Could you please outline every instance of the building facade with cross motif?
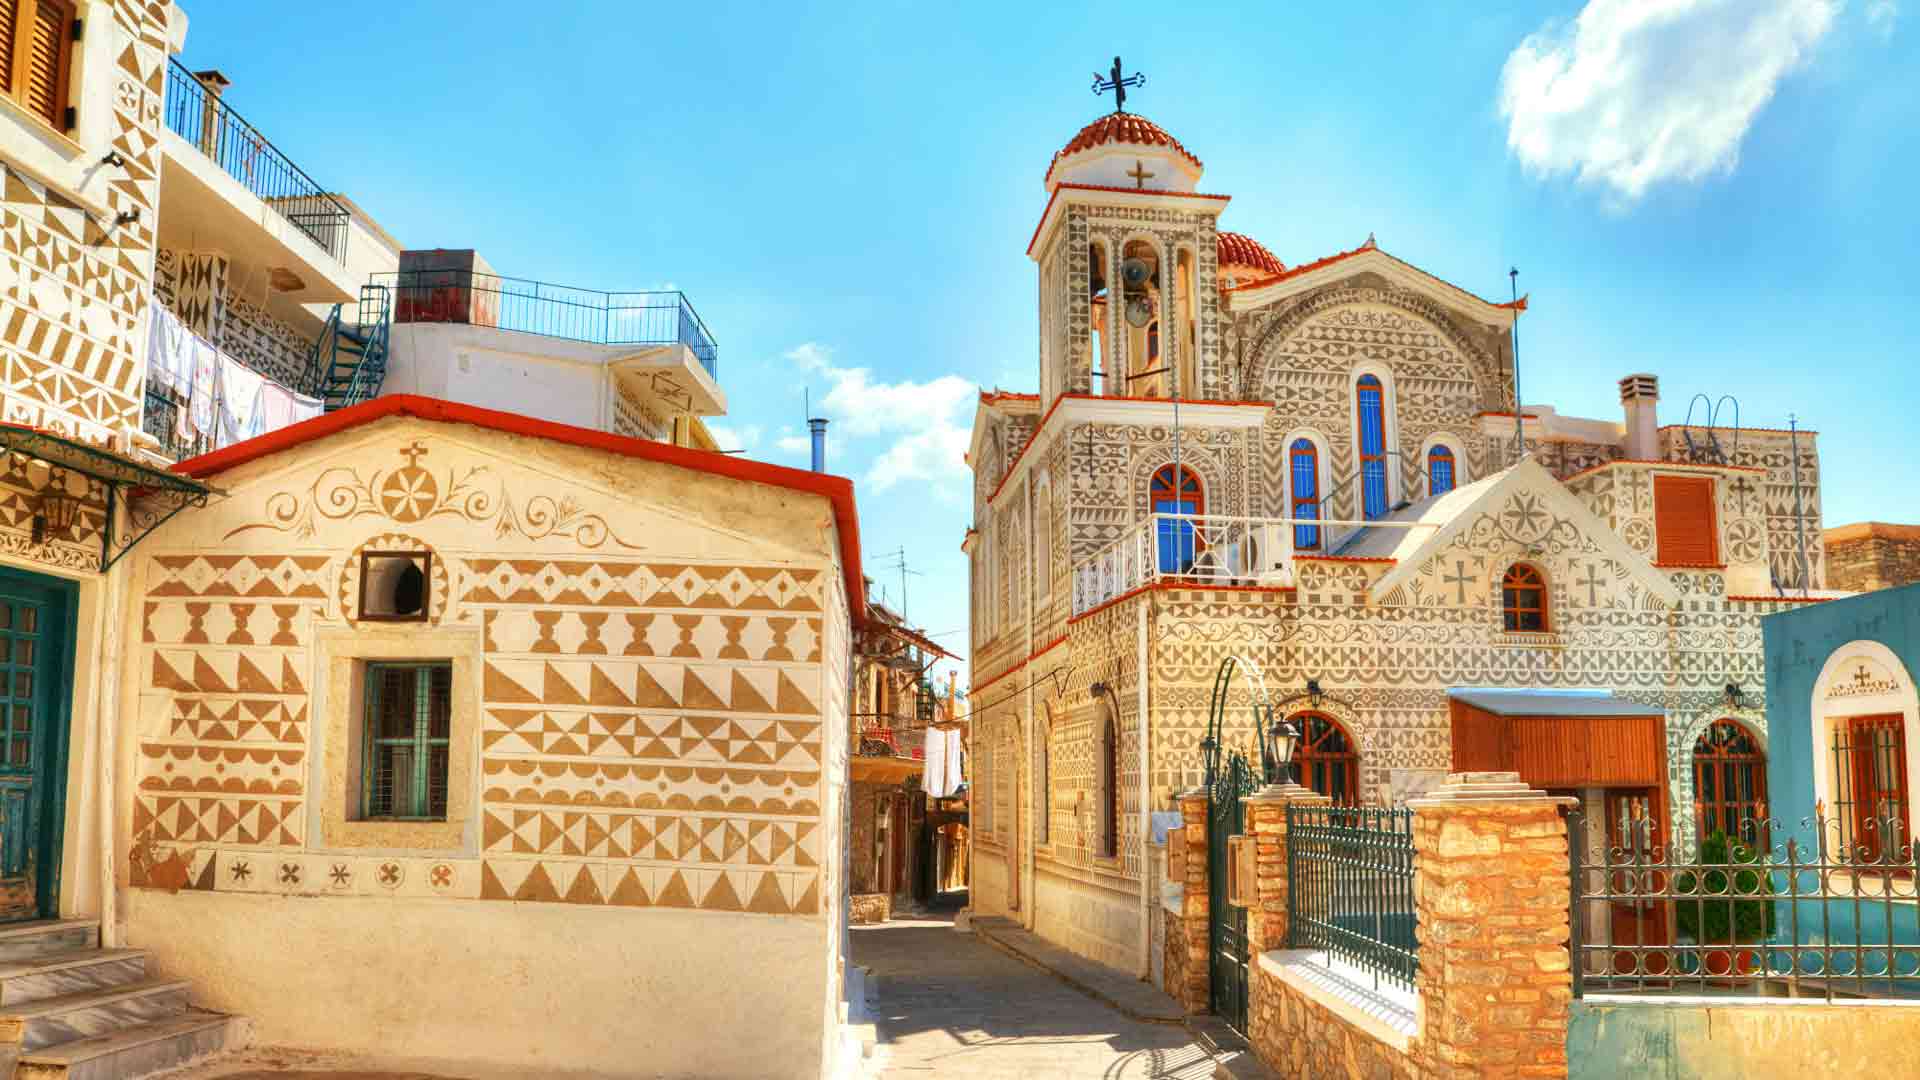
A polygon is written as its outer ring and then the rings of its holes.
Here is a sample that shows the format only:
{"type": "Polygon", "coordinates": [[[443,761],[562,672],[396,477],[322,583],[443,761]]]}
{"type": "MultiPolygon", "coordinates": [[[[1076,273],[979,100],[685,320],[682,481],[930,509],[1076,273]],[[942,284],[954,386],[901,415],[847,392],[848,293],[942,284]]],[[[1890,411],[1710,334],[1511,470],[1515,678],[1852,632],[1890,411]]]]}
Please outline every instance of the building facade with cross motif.
{"type": "Polygon", "coordinates": [[[1149,820],[1204,780],[1202,749],[1215,674],[1227,656],[1242,661],[1227,710],[1229,743],[1251,745],[1248,704],[1261,699],[1301,730],[1300,778],[1336,800],[1400,802],[1461,769],[1503,769],[1590,803],[1594,821],[1643,813],[1682,845],[1764,802],[1766,730],[1759,619],[1824,596],[1815,434],[1660,424],[1656,376],[1626,374],[1618,418],[1575,418],[1532,403],[1517,417],[1511,329],[1529,301],[1491,302],[1387,252],[1372,236],[1350,249],[1289,266],[1258,241],[1221,228],[1229,197],[1201,189],[1202,161],[1169,132],[1136,113],[1114,112],[1086,125],[1046,163],[1036,225],[1026,244],[1039,281],[1037,391],[981,393],[969,448],[976,517],[963,542],[972,579],[973,904],[1096,960],[1144,974],[1160,970],[1163,917],[1149,820]]]}

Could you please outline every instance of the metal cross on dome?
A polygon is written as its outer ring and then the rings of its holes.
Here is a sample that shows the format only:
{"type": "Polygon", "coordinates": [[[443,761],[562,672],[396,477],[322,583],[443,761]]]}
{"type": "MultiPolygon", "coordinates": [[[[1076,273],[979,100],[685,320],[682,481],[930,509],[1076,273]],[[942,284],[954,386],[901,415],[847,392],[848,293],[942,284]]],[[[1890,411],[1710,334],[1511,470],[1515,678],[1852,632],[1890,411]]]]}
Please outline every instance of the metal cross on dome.
{"type": "Polygon", "coordinates": [[[1094,72],[1092,90],[1097,96],[1111,89],[1115,94],[1116,114],[1125,112],[1126,89],[1130,87],[1139,87],[1144,85],[1146,76],[1138,71],[1131,75],[1124,75],[1121,58],[1116,55],[1109,75],[1104,77],[1098,72],[1094,72]]]}

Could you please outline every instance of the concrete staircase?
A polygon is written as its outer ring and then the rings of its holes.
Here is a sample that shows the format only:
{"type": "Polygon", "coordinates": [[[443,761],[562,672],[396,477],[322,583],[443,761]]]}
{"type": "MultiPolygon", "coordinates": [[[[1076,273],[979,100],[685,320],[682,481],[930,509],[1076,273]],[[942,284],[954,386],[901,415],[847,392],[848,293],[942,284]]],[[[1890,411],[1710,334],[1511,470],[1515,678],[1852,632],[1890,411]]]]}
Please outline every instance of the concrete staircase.
{"type": "Polygon", "coordinates": [[[132,1080],[245,1044],[248,1033],[245,1020],[192,1008],[189,982],[148,977],[146,952],[138,949],[100,949],[97,920],[45,920],[0,928],[0,1076],[24,1080],[132,1080]]]}

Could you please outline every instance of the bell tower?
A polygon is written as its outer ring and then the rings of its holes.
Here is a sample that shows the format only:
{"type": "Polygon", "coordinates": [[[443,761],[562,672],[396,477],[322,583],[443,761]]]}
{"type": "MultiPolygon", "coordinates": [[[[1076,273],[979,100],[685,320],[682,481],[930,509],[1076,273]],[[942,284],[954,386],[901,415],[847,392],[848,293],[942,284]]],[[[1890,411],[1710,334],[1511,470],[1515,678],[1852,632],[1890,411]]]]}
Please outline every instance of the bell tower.
{"type": "MultiPolygon", "coordinates": [[[[1142,116],[1117,109],[1085,126],[1053,157],[1043,181],[1049,199],[1027,252],[1039,267],[1040,394],[1043,402],[1063,393],[1142,398],[1218,399],[1226,384],[1221,372],[1216,221],[1229,197],[1198,193],[1202,162],[1162,128],[1142,116]]],[[[1111,79],[1096,75],[1095,92],[1114,88],[1119,104],[1137,76],[1124,76],[1117,57],[1111,79]]]]}

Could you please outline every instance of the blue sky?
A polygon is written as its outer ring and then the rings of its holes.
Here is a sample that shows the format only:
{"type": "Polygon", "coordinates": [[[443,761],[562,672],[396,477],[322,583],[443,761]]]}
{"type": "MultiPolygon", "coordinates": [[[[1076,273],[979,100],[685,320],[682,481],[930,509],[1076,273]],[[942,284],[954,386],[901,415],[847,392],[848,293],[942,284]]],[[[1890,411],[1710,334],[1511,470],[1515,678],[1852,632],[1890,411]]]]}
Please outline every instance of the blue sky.
{"type": "Polygon", "coordinates": [[[906,549],[912,618],[964,654],[967,586],[959,542],[970,517],[967,477],[959,461],[977,385],[1032,390],[1036,382],[1035,271],[1022,252],[1045,202],[1040,178],[1053,151],[1106,108],[1087,84],[1118,52],[1150,78],[1128,104],[1173,132],[1207,164],[1201,190],[1234,195],[1222,226],[1257,236],[1290,265],[1357,245],[1371,231],[1390,252],[1480,294],[1504,299],[1511,264],[1534,303],[1520,330],[1525,398],[1572,414],[1616,418],[1618,375],[1648,369],[1662,376],[1662,421],[1680,422],[1692,393],[1735,394],[1747,425],[1784,427],[1790,410],[1820,433],[1826,521],[1919,520],[1911,412],[1920,402],[1912,342],[1920,229],[1920,61],[1914,0],[1665,0],[1657,17],[1627,0],[1504,5],[1417,3],[1318,6],[1308,19],[1274,5],[1018,4],[923,5],[547,2],[533,19],[524,4],[336,0],[326,46],[252,0],[197,0],[183,62],[230,76],[229,100],[323,185],[346,191],[408,247],[477,247],[501,273],[600,289],[683,288],[718,338],[730,411],[720,437],[764,459],[799,464],[803,386],[833,416],[832,467],[856,478],[869,571],[897,604],[900,584],[881,553],[906,549]]]}

